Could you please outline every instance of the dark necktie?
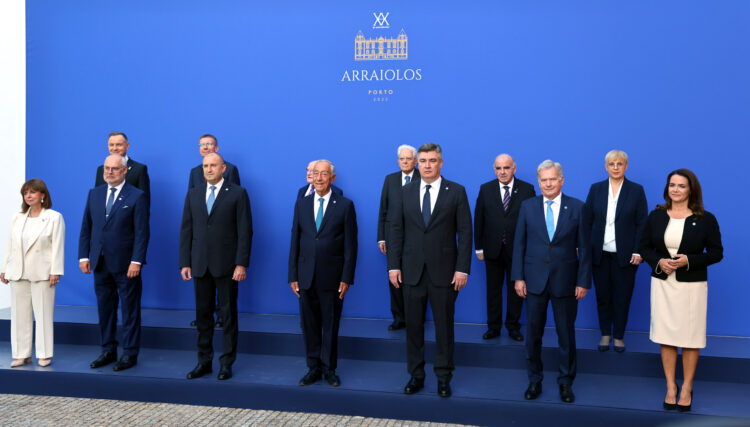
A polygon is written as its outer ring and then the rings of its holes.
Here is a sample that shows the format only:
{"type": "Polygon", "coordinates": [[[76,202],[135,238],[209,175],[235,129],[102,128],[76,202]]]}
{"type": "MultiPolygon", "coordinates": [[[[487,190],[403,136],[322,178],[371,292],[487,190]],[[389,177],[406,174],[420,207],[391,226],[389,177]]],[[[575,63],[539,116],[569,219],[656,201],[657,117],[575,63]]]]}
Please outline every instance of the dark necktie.
{"type": "Polygon", "coordinates": [[[505,185],[503,187],[504,191],[505,189],[504,195],[502,201],[504,209],[506,213],[508,212],[509,204],[510,193],[509,192],[509,186],[505,185]]]}
{"type": "Polygon", "coordinates": [[[409,184],[411,179],[411,177],[407,175],[406,177],[405,175],[405,184],[403,185],[409,184]]]}
{"type": "Polygon", "coordinates": [[[431,198],[430,193],[431,185],[426,185],[422,205],[422,215],[425,227],[428,225],[431,215],[431,198]]]}
{"type": "Polygon", "coordinates": [[[114,203],[116,188],[112,187],[111,189],[110,187],[110,194],[107,201],[106,205],[105,214],[107,218],[110,214],[114,203]]]}

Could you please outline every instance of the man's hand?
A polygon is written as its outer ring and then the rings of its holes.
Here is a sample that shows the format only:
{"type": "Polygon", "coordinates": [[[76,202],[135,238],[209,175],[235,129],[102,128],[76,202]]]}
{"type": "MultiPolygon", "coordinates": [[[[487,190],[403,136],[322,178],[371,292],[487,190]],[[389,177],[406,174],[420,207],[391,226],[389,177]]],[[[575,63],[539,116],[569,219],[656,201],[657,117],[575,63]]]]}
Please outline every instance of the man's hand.
{"type": "Polygon", "coordinates": [[[60,276],[58,275],[50,275],[49,277],[50,287],[54,287],[59,281],[60,276]]]}
{"type": "Polygon", "coordinates": [[[91,266],[90,261],[82,261],[79,263],[79,267],[82,273],[86,274],[90,274],[91,270],[91,266]]]}
{"type": "Polygon", "coordinates": [[[246,278],[246,267],[241,265],[237,265],[235,268],[233,273],[232,280],[239,282],[244,281],[246,278]]]}
{"type": "Polygon", "coordinates": [[[349,287],[349,284],[342,282],[340,282],[339,290],[338,291],[340,295],[339,294],[339,299],[343,300],[344,296],[347,292],[349,287]]]}
{"type": "Polygon", "coordinates": [[[181,276],[184,281],[188,281],[192,279],[192,274],[191,267],[183,267],[181,270],[181,276]]]}
{"type": "Polygon", "coordinates": [[[295,281],[290,283],[290,286],[292,290],[298,298],[300,297],[299,288],[299,282],[295,281]]]}
{"type": "Polygon", "coordinates": [[[575,290],[575,294],[576,300],[580,300],[584,298],[587,295],[588,289],[583,287],[577,286],[576,286],[575,290]]]}
{"type": "Polygon", "coordinates": [[[137,264],[131,262],[131,263],[128,268],[127,272],[127,276],[129,279],[133,279],[139,275],[141,269],[141,265],[137,264]]]}
{"type": "Polygon", "coordinates": [[[526,284],[524,280],[516,280],[515,283],[515,290],[519,297],[524,298],[526,298],[527,294],[527,289],[526,284]]]}
{"type": "Polygon", "coordinates": [[[634,254],[631,256],[630,263],[630,264],[638,266],[636,265],[639,265],[643,260],[643,259],[640,255],[634,254]]]}
{"type": "Polygon", "coordinates": [[[464,273],[459,272],[455,272],[451,284],[454,284],[454,289],[455,291],[459,291],[463,289],[466,285],[467,283],[467,279],[468,275],[464,273]]]}
{"type": "Polygon", "coordinates": [[[401,270],[391,270],[393,271],[389,271],[389,280],[392,285],[396,288],[399,288],[402,281],[401,274],[401,270]]]}
{"type": "Polygon", "coordinates": [[[378,246],[381,253],[386,254],[387,254],[386,243],[385,241],[381,242],[378,242],[378,246]]]}
{"type": "Polygon", "coordinates": [[[484,259],[484,253],[482,252],[478,252],[480,253],[476,253],[476,256],[478,260],[483,261],[484,261],[485,257],[484,259]]]}

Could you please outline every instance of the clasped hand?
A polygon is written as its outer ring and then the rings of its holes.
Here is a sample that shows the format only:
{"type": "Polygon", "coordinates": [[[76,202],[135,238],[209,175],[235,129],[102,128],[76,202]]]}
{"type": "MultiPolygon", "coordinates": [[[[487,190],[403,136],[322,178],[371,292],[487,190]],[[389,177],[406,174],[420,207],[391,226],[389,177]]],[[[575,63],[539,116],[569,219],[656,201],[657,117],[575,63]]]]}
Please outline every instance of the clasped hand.
{"type": "Polygon", "coordinates": [[[674,259],[664,258],[661,259],[658,264],[660,268],[667,276],[679,268],[689,265],[688,264],[687,256],[683,254],[676,254],[674,259]]]}

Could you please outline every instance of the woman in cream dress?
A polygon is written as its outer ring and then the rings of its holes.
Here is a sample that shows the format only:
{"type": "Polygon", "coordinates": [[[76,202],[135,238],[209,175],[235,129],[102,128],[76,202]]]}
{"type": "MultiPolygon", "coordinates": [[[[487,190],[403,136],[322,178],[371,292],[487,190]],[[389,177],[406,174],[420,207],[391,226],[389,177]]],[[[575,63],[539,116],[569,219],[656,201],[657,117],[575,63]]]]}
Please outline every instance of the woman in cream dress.
{"type": "Polygon", "coordinates": [[[707,266],[720,261],[724,255],[718,223],[713,215],[703,209],[701,188],[696,176],[688,169],[679,169],[669,174],[664,192],[665,203],[649,214],[639,250],[652,269],[651,296],[651,318],[650,337],[652,341],[661,344],[661,356],[667,384],[667,391],[663,406],[668,410],[690,411],[692,403],[693,382],[700,349],[706,346],[707,266]],[[678,348],[682,348],[683,376],[684,380],[679,396],[675,376],[678,348]]]}
{"type": "Polygon", "coordinates": [[[49,366],[53,353],[53,317],[55,294],[55,287],[63,273],[64,245],[64,222],[61,214],[51,209],[50,195],[44,182],[38,179],[32,179],[23,184],[21,191],[23,197],[22,210],[13,215],[4,260],[1,267],[0,281],[11,286],[11,344],[13,361],[10,366],[17,367],[30,363],[31,359],[33,322],[36,317],[36,355],[40,366],[49,366]]]}

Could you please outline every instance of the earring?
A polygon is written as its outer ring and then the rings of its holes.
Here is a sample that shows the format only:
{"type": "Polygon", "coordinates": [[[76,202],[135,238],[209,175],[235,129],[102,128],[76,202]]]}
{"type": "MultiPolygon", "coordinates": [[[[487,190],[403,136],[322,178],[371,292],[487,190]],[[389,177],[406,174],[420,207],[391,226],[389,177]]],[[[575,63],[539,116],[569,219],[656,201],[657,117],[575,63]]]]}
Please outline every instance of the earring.
{"type": "Polygon", "coordinates": [[[44,203],[44,199],[42,197],[41,203],[43,204],[44,203]]]}

